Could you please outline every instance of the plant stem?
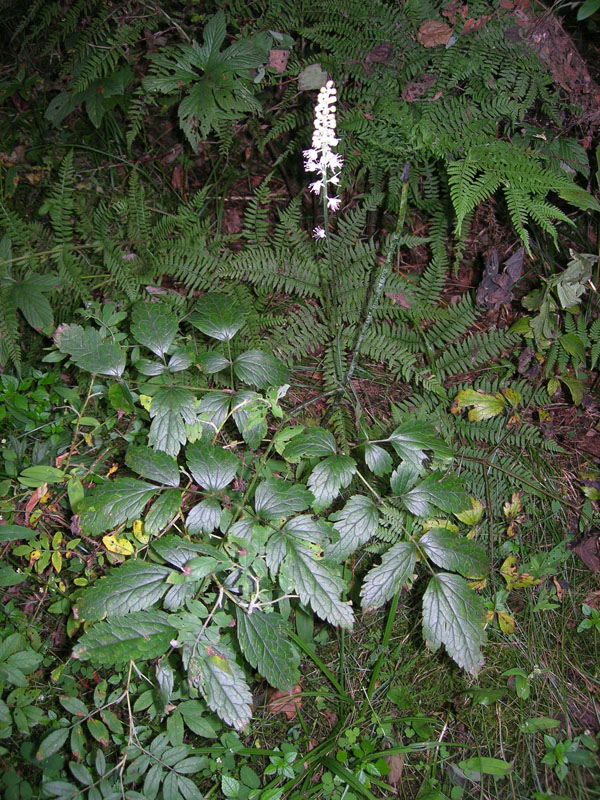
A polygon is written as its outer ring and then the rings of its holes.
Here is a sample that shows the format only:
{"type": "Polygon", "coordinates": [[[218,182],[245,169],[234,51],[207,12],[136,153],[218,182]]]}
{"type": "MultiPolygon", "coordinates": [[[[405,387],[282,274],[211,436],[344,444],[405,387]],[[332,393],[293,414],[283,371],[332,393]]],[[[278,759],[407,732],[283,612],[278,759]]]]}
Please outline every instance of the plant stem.
{"type": "Polygon", "coordinates": [[[381,644],[381,651],[377,661],[373,669],[367,690],[366,697],[361,710],[361,718],[365,712],[367,705],[369,705],[379,677],[391,635],[394,622],[400,597],[402,590],[402,586],[393,597],[388,614],[381,644]]]}

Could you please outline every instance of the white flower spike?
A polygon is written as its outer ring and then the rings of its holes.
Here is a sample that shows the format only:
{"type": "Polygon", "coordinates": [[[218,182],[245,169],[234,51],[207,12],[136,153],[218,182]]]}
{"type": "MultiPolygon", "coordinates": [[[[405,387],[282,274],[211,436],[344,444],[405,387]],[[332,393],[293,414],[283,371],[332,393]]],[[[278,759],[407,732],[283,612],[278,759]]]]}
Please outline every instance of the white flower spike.
{"type": "MultiPolygon", "coordinates": [[[[328,185],[338,186],[340,182],[339,173],[343,165],[343,157],[331,150],[340,142],[335,134],[336,130],[336,112],[337,92],[334,83],[330,80],[320,89],[315,110],[314,125],[311,148],[303,151],[305,172],[318,174],[318,179],[309,185],[310,191],[316,194],[321,194],[328,210],[334,212],[340,208],[341,200],[337,195],[330,197],[328,193],[328,185]]],[[[319,226],[313,230],[313,236],[318,239],[325,238],[327,234],[323,228],[319,226]]]]}

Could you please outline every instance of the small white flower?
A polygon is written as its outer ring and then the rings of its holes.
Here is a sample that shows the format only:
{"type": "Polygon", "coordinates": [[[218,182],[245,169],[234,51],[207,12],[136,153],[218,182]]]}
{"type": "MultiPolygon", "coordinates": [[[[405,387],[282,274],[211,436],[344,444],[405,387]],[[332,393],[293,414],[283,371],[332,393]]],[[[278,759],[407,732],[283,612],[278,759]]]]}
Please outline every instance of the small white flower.
{"type": "Polygon", "coordinates": [[[324,183],[322,179],[321,179],[314,182],[309,185],[309,190],[314,193],[316,194],[320,194],[321,190],[323,187],[324,183]]]}
{"type": "Polygon", "coordinates": [[[318,226],[313,229],[313,234],[312,234],[315,239],[322,239],[326,238],[326,233],[324,229],[320,226],[318,226]]]}
{"type": "Polygon", "coordinates": [[[327,201],[327,206],[330,211],[335,212],[340,208],[341,203],[341,199],[338,197],[329,197],[327,201]]]}

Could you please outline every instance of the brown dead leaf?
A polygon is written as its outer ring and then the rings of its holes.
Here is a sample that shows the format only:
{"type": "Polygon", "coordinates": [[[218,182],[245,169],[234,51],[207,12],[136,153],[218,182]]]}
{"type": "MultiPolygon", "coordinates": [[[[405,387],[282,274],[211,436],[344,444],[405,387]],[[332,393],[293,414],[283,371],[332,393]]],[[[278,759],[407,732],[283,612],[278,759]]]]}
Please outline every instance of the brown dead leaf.
{"type": "Polygon", "coordinates": [[[184,187],[184,179],[183,168],[181,164],[176,164],[173,168],[172,176],[171,181],[172,188],[177,192],[182,192],[184,187]]]}
{"type": "Polygon", "coordinates": [[[583,539],[572,549],[592,572],[596,573],[600,571],[600,555],[599,550],[600,542],[600,538],[597,532],[593,532],[593,534],[588,536],[583,539]]]}
{"type": "Polygon", "coordinates": [[[300,684],[295,684],[289,693],[279,690],[274,690],[270,693],[267,705],[267,709],[274,714],[280,713],[284,713],[289,721],[294,719],[297,714],[297,710],[301,705],[301,699],[298,695],[302,692],[300,684]]]}
{"type": "Polygon", "coordinates": [[[284,72],[287,66],[290,51],[286,49],[273,49],[269,51],[269,61],[268,66],[280,74],[284,72]]]}
{"type": "Polygon", "coordinates": [[[390,42],[383,42],[373,47],[366,55],[365,60],[368,63],[385,63],[390,59],[393,53],[393,48],[390,42]]]}
{"type": "Polygon", "coordinates": [[[411,308],[403,293],[395,293],[387,292],[384,294],[396,304],[403,308],[407,309],[411,308]]]}
{"type": "Polygon", "coordinates": [[[584,601],[589,607],[598,610],[600,609],[600,590],[594,591],[587,595],[584,601]]]}
{"type": "Polygon", "coordinates": [[[435,73],[425,73],[409,83],[402,91],[402,99],[406,102],[411,103],[423,96],[431,87],[435,83],[437,76],[435,73]]]}
{"type": "Polygon", "coordinates": [[[417,38],[420,44],[426,48],[430,48],[442,45],[446,45],[452,35],[452,29],[447,23],[435,20],[428,20],[421,25],[418,31],[417,38]]]}
{"type": "Polygon", "coordinates": [[[388,773],[385,777],[388,784],[396,788],[402,777],[403,769],[405,761],[405,753],[394,753],[390,755],[384,756],[384,760],[388,763],[390,769],[388,773]]]}
{"type": "Polygon", "coordinates": [[[492,15],[484,15],[476,19],[472,18],[466,19],[463,28],[461,32],[464,35],[480,29],[490,20],[492,15]]]}
{"type": "Polygon", "coordinates": [[[25,507],[25,525],[29,524],[29,518],[31,513],[36,507],[42,498],[48,491],[48,487],[47,483],[43,483],[40,487],[36,488],[33,492],[25,507]]]}

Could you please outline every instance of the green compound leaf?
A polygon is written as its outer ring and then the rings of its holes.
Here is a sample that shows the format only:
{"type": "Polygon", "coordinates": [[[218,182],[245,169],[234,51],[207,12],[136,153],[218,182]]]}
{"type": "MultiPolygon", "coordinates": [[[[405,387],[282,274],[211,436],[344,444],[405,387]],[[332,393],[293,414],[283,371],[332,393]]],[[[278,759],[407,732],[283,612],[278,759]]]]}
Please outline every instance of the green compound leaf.
{"type": "Polygon", "coordinates": [[[288,520],[285,524],[282,529],[284,533],[292,536],[299,540],[306,541],[312,544],[320,544],[327,540],[331,534],[330,527],[323,519],[315,519],[309,515],[301,515],[288,520]]]}
{"type": "Polygon", "coordinates": [[[117,343],[105,340],[95,328],[83,328],[78,325],[60,325],[54,335],[55,342],[61,352],[67,353],[78,367],[91,373],[108,375],[113,377],[120,378],[125,368],[126,360],[125,353],[117,343]]]}
{"type": "Polygon", "coordinates": [[[205,334],[220,341],[226,341],[231,340],[244,324],[246,312],[238,305],[233,297],[217,293],[206,293],[197,302],[195,311],[190,317],[190,322],[205,334]]]}
{"type": "Polygon", "coordinates": [[[447,529],[430,529],[421,537],[418,543],[420,549],[436,564],[442,568],[455,571],[468,578],[480,578],[489,572],[488,560],[484,550],[478,544],[447,529]]]}
{"type": "Polygon", "coordinates": [[[283,454],[287,461],[296,462],[303,458],[308,458],[328,456],[336,454],[336,444],[332,433],[322,428],[315,428],[304,434],[296,435],[290,443],[285,448],[283,454]]]}
{"type": "Polygon", "coordinates": [[[51,306],[44,293],[56,287],[59,281],[51,276],[41,276],[31,272],[29,276],[19,281],[9,283],[8,287],[14,303],[23,314],[29,325],[38,331],[45,329],[51,329],[53,322],[53,315],[51,306]]]}
{"type": "Polygon", "coordinates": [[[198,688],[204,697],[208,705],[223,721],[237,729],[243,728],[251,718],[252,697],[246,682],[243,670],[237,665],[233,652],[223,644],[215,645],[204,640],[199,642],[193,654],[189,646],[184,647],[183,658],[188,670],[188,679],[190,684],[198,688]]]}
{"type": "Polygon", "coordinates": [[[293,538],[287,537],[287,553],[285,564],[290,578],[301,601],[305,605],[309,605],[318,616],[334,625],[347,629],[351,629],[353,625],[353,614],[350,602],[344,602],[340,599],[340,595],[346,588],[345,582],[330,571],[326,564],[322,561],[315,559],[310,549],[293,538]]]}
{"type": "Polygon", "coordinates": [[[97,535],[109,529],[113,529],[126,522],[131,522],[141,517],[145,505],[157,491],[158,487],[132,478],[121,478],[111,482],[107,482],[99,486],[88,496],[83,499],[79,507],[81,527],[92,535],[97,535]]]}
{"type": "Polygon", "coordinates": [[[204,351],[206,352],[199,353],[197,357],[204,373],[211,375],[219,372],[229,367],[231,362],[221,354],[214,351],[204,351]]]}
{"type": "Polygon", "coordinates": [[[312,493],[299,484],[289,483],[281,479],[273,478],[259,484],[256,490],[254,504],[257,515],[267,520],[274,520],[283,518],[307,509],[314,499],[312,493]]]}
{"type": "Polygon", "coordinates": [[[238,458],[230,451],[215,445],[196,442],[189,445],[186,449],[186,457],[188,466],[196,482],[203,488],[209,491],[219,491],[225,488],[236,476],[240,463],[238,458]]]}
{"type": "Polygon", "coordinates": [[[380,565],[370,570],[365,577],[361,591],[362,605],[363,609],[376,609],[392,598],[403,585],[409,582],[414,571],[417,551],[416,545],[411,542],[401,542],[391,547],[383,556],[380,565]]]}
{"type": "Polygon", "coordinates": [[[156,610],[145,610],[113,618],[96,624],[80,638],[73,651],[73,656],[79,660],[89,660],[96,666],[116,666],[126,663],[130,660],[145,660],[155,658],[163,654],[169,649],[170,641],[176,638],[177,632],[171,625],[170,615],[156,610]]]}
{"type": "Polygon", "coordinates": [[[76,606],[79,619],[90,621],[100,620],[107,616],[119,616],[148,608],[159,601],[170,587],[166,580],[171,571],[168,567],[143,561],[131,560],[112,570],[110,574],[84,590],[76,606]]]}
{"type": "Polygon", "coordinates": [[[484,607],[481,599],[462,577],[448,573],[439,573],[430,580],[423,598],[423,632],[428,645],[432,650],[437,650],[443,643],[448,653],[459,666],[476,676],[484,662],[481,650],[485,638],[483,629],[484,607]]]}
{"type": "Polygon", "coordinates": [[[251,450],[257,449],[267,433],[267,407],[262,397],[255,392],[244,390],[235,393],[232,398],[233,415],[236,426],[251,450]]]}
{"type": "Polygon", "coordinates": [[[403,461],[393,472],[390,477],[390,486],[394,494],[399,496],[404,494],[414,487],[417,482],[419,477],[420,469],[412,463],[408,461],[403,461]]]}
{"type": "Polygon", "coordinates": [[[185,444],[186,438],[184,423],[191,425],[196,421],[195,401],[193,395],[189,390],[179,387],[162,388],[153,396],[149,411],[152,421],[148,438],[148,442],[151,446],[172,456],[177,456],[181,445],[185,444]]]}
{"type": "Polygon", "coordinates": [[[435,457],[445,459],[451,459],[454,454],[446,443],[441,439],[432,425],[418,421],[401,424],[390,436],[389,440],[399,456],[420,468],[427,457],[426,451],[431,451],[435,457]]]}
{"type": "Polygon", "coordinates": [[[125,461],[130,469],[143,477],[173,488],[178,487],[180,482],[179,470],[176,459],[166,453],[141,446],[132,446],[127,450],[125,461]]]}
{"type": "Polygon", "coordinates": [[[376,532],[379,522],[379,513],[374,501],[368,497],[360,495],[355,495],[350,497],[343,509],[329,517],[340,537],[338,541],[326,547],[325,553],[327,560],[341,562],[358,549],[360,545],[365,544],[376,532]]]}
{"type": "Polygon", "coordinates": [[[433,472],[408,492],[400,497],[408,511],[420,517],[428,517],[435,513],[436,508],[448,513],[458,513],[470,507],[470,500],[461,483],[457,478],[446,476],[440,472],[433,472]]]}
{"type": "Polygon", "coordinates": [[[287,625],[278,613],[267,613],[257,610],[247,613],[237,607],[237,634],[240,647],[247,660],[268,682],[272,686],[283,691],[289,691],[298,681],[300,676],[299,672],[300,656],[287,636],[287,625]]]}
{"type": "Polygon", "coordinates": [[[365,462],[370,470],[376,475],[380,477],[392,471],[393,464],[391,455],[383,448],[378,445],[368,443],[364,448],[364,454],[365,462]]]}
{"type": "Polygon", "coordinates": [[[174,489],[168,489],[161,494],[153,503],[144,520],[144,532],[151,535],[157,535],[177,514],[180,508],[182,497],[182,492],[174,489]]]}
{"type": "Polygon", "coordinates": [[[326,458],[315,466],[307,482],[307,486],[314,496],[313,509],[318,512],[329,506],[343,488],[349,485],[356,470],[356,463],[353,458],[343,455],[333,455],[326,458]]]}
{"type": "Polygon", "coordinates": [[[280,386],[289,380],[289,370],[285,365],[271,354],[258,350],[249,350],[239,355],[233,362],[233,368],[236,376],[245,383],[255,386],[260,389],[280,386]]]}
{"type": "Polygon", "coordinates": [[[140,303],[134,307],[132,317],[131,333],[136,340],[160,357],[164,358],[178,332],[178,320],[174,313],[166,305],[155,303],[140,303]]]}

